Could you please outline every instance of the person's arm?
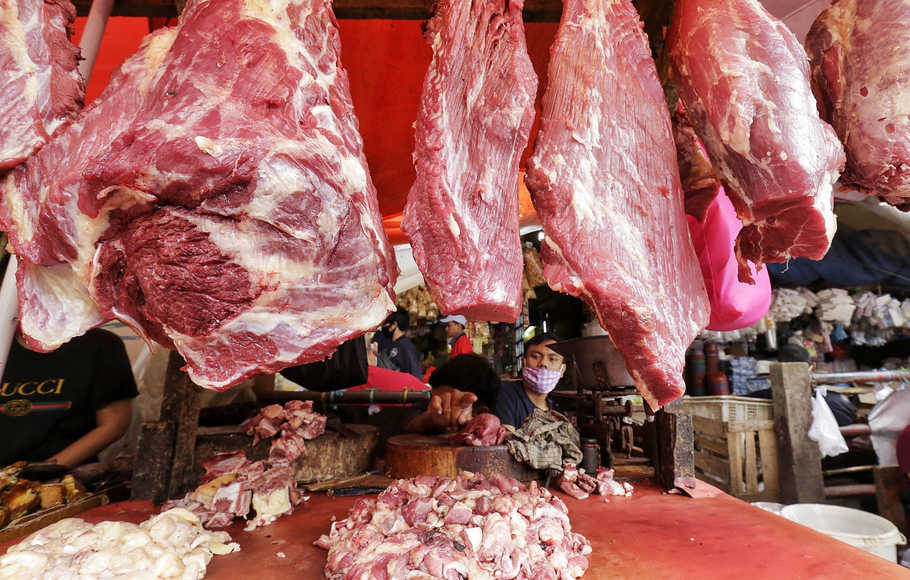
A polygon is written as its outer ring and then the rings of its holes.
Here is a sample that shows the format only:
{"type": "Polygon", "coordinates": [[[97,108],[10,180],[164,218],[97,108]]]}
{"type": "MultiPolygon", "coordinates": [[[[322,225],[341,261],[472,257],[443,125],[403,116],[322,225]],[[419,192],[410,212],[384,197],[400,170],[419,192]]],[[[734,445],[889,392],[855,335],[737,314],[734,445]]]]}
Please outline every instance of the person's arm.
{"type": "Polygon", "coordinates": [[[473,416],[472,406],[478,400],[475,394],[446,387],[439,389],[435,389],[427,409],[408,423],[403,430],[407,433],[432,433],[458,429],[467,423],[473,416]]]}
{"type": "Polygon", "coordinates": [[[132,413],[132,399],[123,399],[112,403],[96,411],[96,427],[53,456],[49,460],[68,467],[76,467],[94,456],[121,437],[127,430],[130,424],[132,413]]]}

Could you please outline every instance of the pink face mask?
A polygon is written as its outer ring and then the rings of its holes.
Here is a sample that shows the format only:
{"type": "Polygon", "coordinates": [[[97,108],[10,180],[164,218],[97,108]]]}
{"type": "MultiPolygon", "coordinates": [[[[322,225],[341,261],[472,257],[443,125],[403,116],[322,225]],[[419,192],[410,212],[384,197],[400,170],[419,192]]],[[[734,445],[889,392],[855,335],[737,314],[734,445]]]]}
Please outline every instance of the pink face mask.
{"type": "Polygon", "coordinates": [[[525,366],[522,371],[525,385],[533,392],[539,394],[547,394],[554,390],[562,374],[561,370],[554,370],[541,367],[539,368],[533,368],[525,366]]]}

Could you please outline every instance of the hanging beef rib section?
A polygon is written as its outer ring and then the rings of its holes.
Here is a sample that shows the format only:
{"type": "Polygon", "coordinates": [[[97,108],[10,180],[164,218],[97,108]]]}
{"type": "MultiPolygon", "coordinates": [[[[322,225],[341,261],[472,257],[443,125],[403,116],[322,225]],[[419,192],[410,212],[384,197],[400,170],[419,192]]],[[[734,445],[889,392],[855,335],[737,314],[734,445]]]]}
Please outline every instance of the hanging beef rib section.
{"type": "Polygon", "coordinates": [[[177,27],[148,36],[139,53],[124,64],[102,96],[72,126],[6,178],[0,215],[24,264],[19,276],[23,331],[32,346],[46,351],[106,320],[117,317],[147,337],[177,349],[186,359],[190,376],[199,385],[221,389],[252,375],[324,358],[341,342],[378,325],[391,309],[396,266],[384,233],[350,98],[346,73],[340,66],[338,32],[329,0],[278,1],[268,4],[229,0],[202,0],[188,4],[177,27]]]}
{"type": "Polygon", "coordinates": [[[847,163],[843,180],[904,210],[910,210],[910,73],[910,3],[904,0],[838,0],[823,12],[814,23],[807,37],[806,46],[811,58],[812,79],[822,116],[831,123],[846,147],[847,163]]]}
{"type": "Polygon", "coordinates": [[[757,0],[677,0],[668,38],[672,78],[698,135],[703,142],[744,226],[736,241],[740,280],[751,281],[747,260],[758,266],[766,262],[782,262],[793,256],[820,259],[826,253],[836,228],[832,199],[833,187],[844,164],[844,152],[832,128],[820,119],[809,84],[807,56],[795,37],[783,23],[770,16],[757,0]]]}
{"type": "Polygon", "coordinates": [[[416,180],[409,193],[402,225],[411,242],[414,256],[435,301],[443,313],[460,313],[472,319],[514,322],[521,310],[522,260],[518,229],[518,163],[533,121],[537,79],[527,52],[522,17],[522,0],[439,1],[424,33],[435,54],[426,76],[416,126],[416,180]]]}
{"type": "Polygon", "coordinates": [[[678,397],[685,391],[682,376],[685,350],[708,321],[707,296],[687,228],[670,117],[638,14],[628,0],[567,0],[552,49],[540,131],[528,168],[527,183],[546,235],[542,247],[545,275],[551,287],[581,297],[591,306],[621,352],[638,389],[654,409],[678,397]]]}
{"type": "Polygon", "coordinates": [[[13,167],[44,145],[59,126],[70,118],[81,108],[84,96],[84,86],[77,69],[79,49],[69,41],[76,12],[69,0],[0,0],[0,171],[13,167]]]}

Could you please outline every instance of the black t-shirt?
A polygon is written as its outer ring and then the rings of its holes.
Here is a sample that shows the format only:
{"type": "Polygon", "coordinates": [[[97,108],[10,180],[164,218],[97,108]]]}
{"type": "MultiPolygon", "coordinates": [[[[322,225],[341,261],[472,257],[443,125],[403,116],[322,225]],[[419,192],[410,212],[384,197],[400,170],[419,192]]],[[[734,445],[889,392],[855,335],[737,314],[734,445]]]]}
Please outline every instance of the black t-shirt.
{"type": "Polygon", "coordinates": [[[404,335],[395,340],[389,340],[384,343],[380,343],[380,352],[386,354],[395,366],[398,371],[411,374],[419,379],[422,378],[422,374],[416,348],[412,341],[404,335]]]}
{"type": "Polygon", "coordinates": [[[95,412],[114,402],[135,397],[138,393],[124,344],[117,335],[103,329],[93,329],[49,353],[32,352],[13,341],[0,389],[0,466],[19,460],[43,461],[60,451],[96,427],[95,412]]]}

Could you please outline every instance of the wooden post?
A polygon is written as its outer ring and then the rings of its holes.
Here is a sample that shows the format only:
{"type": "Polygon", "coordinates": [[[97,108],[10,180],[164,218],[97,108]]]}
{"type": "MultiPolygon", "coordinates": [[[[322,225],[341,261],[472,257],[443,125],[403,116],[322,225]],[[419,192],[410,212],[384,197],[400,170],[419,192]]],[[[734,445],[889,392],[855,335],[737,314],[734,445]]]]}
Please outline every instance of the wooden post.
{"type": "Polygon", "coordinates": [[[895,524],[902,533],[908,533],[906,514],[901,498],[901,482],[904,476],[899,466],[876,466],[873,471],[875,484],[878,514],[895,524]]]}
{"type": "Polygon", "coordinates": [[[168,487],[168,497],[172,498],[183,494],[192,475],[200,409],[201,405],[199,394],[200,388],[193,384],[186,373],[180,369],[186,364],[183,359],[175,350],[170,353],[165,381],[161,412],[161,419],[175,425],[175,434],[173,458],[168,487]]]}
{"type": "Polygon", "coordinates": [[[183,494],[192,478],[200,407],[199,387],[195,386],[181,369],[184,364],[182,357],[176,352],[171,352],[165,377],[159,421],[143,424],[136,459],[132,484],[132,498],[145,499],[158,503],[183,494]]]}
{"type": "Polygon", "coordinates": [[[654,416],[657,426],[657,479],[662,486],[668,489],[679,486],[692,486],[692,481],[695,476],[694,465],[693,424],[691,416],[684,412],[681,401],[675,401],[667,405],[654,416]]]}
{"type": "Polygon", "coordinates": [[[780,488],[782,503],[823,502],[824,490],[821,466],[821,457],[817,443],[807,437],[812,422],[811,403],[812,395],[808,364],[799,362],[789,363],[772,363],[770,371],[774,409],[775,432],[778,442],[780,488]]]}
{"type": "Polygon", "coordinates": [[[163,502],[167,497],[172,465],[174,446],[175,424],[164,421],[144,423],[140,434],[131,484],[131,499],[147,500],[157,504],[163,502]]]}

